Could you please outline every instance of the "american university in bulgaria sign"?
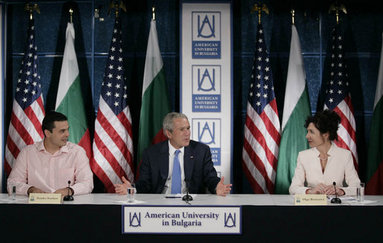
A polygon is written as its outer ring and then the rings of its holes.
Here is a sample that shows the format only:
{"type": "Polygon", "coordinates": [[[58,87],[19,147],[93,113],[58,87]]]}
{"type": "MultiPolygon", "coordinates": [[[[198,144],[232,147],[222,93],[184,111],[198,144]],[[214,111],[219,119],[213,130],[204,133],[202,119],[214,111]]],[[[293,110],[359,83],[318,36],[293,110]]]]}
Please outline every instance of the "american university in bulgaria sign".
{"type": "Polygon", "coordinates": [[[148,233],[146,234],[159,233],[168,234],[172,233],[211,234],[209,233],[220,234],[241,234],[241,206],[153,206],[130,206],[124,205],[122,215],[123,219],[122,220],[123,233],[148,233]]]}

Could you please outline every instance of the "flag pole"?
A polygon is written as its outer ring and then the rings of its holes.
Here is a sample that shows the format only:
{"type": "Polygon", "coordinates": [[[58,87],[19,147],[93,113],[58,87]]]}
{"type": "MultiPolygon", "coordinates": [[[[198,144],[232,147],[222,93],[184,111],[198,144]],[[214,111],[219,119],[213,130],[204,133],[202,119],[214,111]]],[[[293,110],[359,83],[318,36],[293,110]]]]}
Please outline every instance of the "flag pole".
{"type": "Polygon", "coordinates": [[[292,20],[292,25],[295,25],[295,10],[293,9],[291,10],[292,20]]]}
{"type": "Polygon", "coordinates": [[[152,8],[152,20],[154,20],[155,22],[156,18],[155,7],[154,5],[152,8]]]}
{"type": "Polygon", "coordinates": [[[69,10],[70,18],[70,23],[73,23],[73,15],[74,11],[71,7],[69,10]]]}

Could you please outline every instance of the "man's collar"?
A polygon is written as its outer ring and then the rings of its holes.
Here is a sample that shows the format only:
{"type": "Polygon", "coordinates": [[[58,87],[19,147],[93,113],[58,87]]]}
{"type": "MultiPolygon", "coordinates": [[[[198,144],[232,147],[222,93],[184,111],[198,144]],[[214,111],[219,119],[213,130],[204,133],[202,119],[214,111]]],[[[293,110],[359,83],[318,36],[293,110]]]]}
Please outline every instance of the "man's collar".
{"type": "MultiPolygon", "coordinates": [[[[38,151],[44,151],[48,152],[45,147],[44,143],[45,137],[43,140],[36,143],[36,144],[38,151]]],[[[60,153],[65,153],[69,152],[68,143],[67,141],[66,145],[65,145],[61,147],[60,148],[55,154],[60,153]]]]}
{"type": "Polygon", "coordinates": [[[186,147],[184,147],[177,149],[172,146],[170,142],[170,140],[168,140],[169,152],[169,154],[174,154],[176,150],[180,150],[181,153],[184,153],[184,148],[186,147]]]}

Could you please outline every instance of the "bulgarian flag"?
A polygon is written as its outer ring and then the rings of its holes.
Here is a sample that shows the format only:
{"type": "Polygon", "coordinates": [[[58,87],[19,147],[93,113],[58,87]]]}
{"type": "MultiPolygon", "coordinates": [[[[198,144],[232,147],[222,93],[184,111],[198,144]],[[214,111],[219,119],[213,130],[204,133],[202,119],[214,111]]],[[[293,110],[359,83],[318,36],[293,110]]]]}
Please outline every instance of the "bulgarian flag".
{"type": "Polygon", "coordinates": [[[67,116],[69,125],[69,141],[78,144],[84,148],[89,159],[91,156],[91,148],[89,128],[88,129],[85,109],[81,89],[81,85],[79,75],[79,70],[74,45],[75,31],[72,23],[68,23],[66,31],[66,42],[64,52],[62,65],[56,102],[56,111],[64,114],[67,116]]]}
{"type": "Polygon", "coordinates": [[[282,124],[282,135],[279,150],[278,162],[276,175],[275,188],[275,193],[284,194],[289,194],[288,190],[295,171],[298,153],[308,148],[308,144],[306,138],[306,130],[304,126],[306,119],[311,113],[309,98],[306,82],[306,78],[298,33],[295,26],[292,24],[292,32],[290,52],[288,71],[285,94],[282,124]]]}
{"type": "Polygon", "coordinates": [[[138,146],[137,161],[140,163],[143,151],[152,144],[158,143],[167,139],[163,133],[162,128],[162,122],[165,115],[170,112],[170,107],[168,97],[168,91],[164,73],[162,57],[161,56],[159,47],[155,20],[152,20],[151,22],[146,55],[142,93],[142,101],[140,115],[138,146]]]}
{"type": "Polygon", "coordinates": [[[366,168],[366,194],[383,194],[383,42],[382,44],[381,57],[378,77],[375,96],[374,108],[373,112],[371,128],[369,146],[367,163],[366,168]]]}

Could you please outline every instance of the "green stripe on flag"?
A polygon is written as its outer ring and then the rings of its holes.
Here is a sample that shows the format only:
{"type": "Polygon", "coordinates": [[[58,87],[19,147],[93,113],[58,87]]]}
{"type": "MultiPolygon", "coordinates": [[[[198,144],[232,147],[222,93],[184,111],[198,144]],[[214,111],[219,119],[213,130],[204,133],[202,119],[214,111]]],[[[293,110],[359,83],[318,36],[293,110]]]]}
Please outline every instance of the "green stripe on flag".
{"type": "Polygon", "coordinates": [[[366,181],[368,182],[377,170],[380,164],[383,160],[383,98],[381,98],[377,104],[374,110],[372,120],[370,136],[369,147],[368,157],[366,169],[366,181]]]}
{"type": "Polygon", "coordinates": [[[283,131],[280,145],[279,150],[279,154],[275,186],[275,193],[280,194],[289,194],[288,190],[293,176],[295,171],[298,153],[303,150],[307,149],[308,145],[306,137],[306,129],[304,126],[307,116],[311,114],[310,107],[308,92],[306,86],[303,93],[299,99],[297,104],[292,113],[283,131]]]}
{"type": "Polygon", "coordinates": [[[69,141],[77,144],[83,136],[87,128],[87,123],[81,90],[81,85],[79,76],[78,75],[68,90],[62,101],[56,110],[57,112],[61,112],[67,116],[69,125],[69,141]]]}
{"type": "Polygon", "coordinates": [[[164,117],[170,110],[170,106],[168,100],[168,92],[167,87],[165,81],[165,76],[162,68],[160,71],[150,84],[144,93],[142,101],[140,121],[140,129],[139,134],[140,142],[138,147],[138,151],[139,161],[140,161],[142,154],[143,150],[150,146],[155,135],[161,130],[162,126],[162,122],[164,117]]]}

